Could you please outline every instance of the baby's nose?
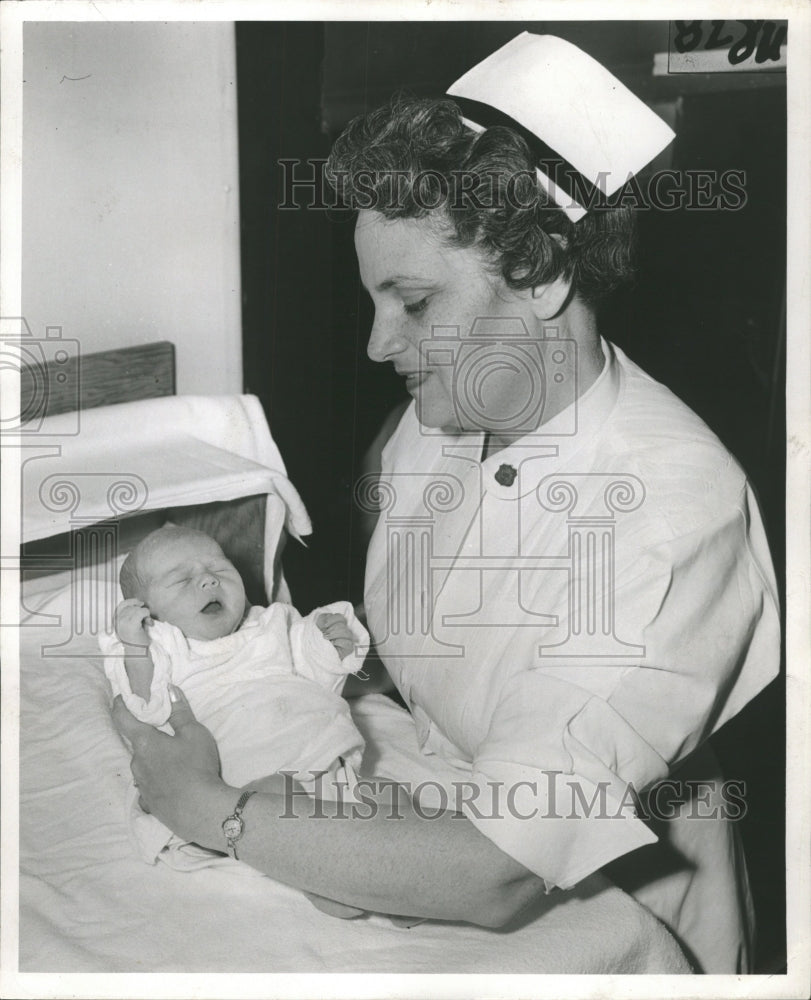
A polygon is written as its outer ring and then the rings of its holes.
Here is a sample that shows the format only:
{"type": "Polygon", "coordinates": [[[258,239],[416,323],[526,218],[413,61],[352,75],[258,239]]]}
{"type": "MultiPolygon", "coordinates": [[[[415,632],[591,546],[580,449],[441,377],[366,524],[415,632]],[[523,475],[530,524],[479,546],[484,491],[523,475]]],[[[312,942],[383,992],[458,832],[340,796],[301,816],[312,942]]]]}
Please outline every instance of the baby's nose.
{"type": "Polygon", "coordinates": [[[218,578],[214,574],[208,573],[202,575],[200,582],[201,587],[205,588],[209,588],[218,586],[218,578]]]}

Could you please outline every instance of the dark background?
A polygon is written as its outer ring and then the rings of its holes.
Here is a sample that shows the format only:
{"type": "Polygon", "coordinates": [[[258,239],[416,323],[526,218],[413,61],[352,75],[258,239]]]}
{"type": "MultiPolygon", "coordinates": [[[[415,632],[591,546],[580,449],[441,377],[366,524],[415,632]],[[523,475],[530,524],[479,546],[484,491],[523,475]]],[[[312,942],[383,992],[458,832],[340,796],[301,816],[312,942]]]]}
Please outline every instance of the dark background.
{"type": "MultiPolygon", "coordinates": [[[[385,102],[395,90],[437,97],[469,67],[522,30],[560,34],[597,58],[676,127],[677,140],[657,165],[681,169],[746,170],[747,205],[736,211],[640,211],[640,266],[636,285],[616,295],[602,317],[602,331],[654,377],[668,385],[709,424],[745,468],[759,496],[781,588],[784,572],[786,109],[785,75],[774,73],[653,78],[653,53],[668,51],[668,22],[440,23],[249,23],[237,25],[245,390],[260,397],[275,439],[314,521],[314,534],[306,550],[291,542],[285,555],[285,570],[300,611],[337,598],[362,598],[363,548],[352,503],[352,486],[363,455],[385,416],[405,392],[388,366],[373,365],[364,353],[373,313],[359,285],[353,245],[353,224],[322,211],[283,211],[281,158],[326,158],[331,142],[351,117],[385,102]]],[[[785,687],[778,680],[712,740],[729,777],[746,780],[749,812],[741,824],[759,921],[758,972],[778,972],[785,964],[784,789],[785,687]]]]}

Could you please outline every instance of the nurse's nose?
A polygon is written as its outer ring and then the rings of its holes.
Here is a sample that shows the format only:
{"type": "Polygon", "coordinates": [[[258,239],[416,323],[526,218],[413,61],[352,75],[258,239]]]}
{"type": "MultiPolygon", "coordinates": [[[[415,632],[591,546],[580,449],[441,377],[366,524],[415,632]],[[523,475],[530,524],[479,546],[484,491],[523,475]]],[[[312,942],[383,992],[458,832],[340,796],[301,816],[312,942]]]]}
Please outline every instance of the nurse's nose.
{"type": "Polygon", "coordinates": [[[404,339],[399,335],[396,325],[392,320],[381,315],[379,310],[375,316],[367,347],[367,355],[373,362],[383,362],[391,359],[402,351],[406,345],[404,339]]]}

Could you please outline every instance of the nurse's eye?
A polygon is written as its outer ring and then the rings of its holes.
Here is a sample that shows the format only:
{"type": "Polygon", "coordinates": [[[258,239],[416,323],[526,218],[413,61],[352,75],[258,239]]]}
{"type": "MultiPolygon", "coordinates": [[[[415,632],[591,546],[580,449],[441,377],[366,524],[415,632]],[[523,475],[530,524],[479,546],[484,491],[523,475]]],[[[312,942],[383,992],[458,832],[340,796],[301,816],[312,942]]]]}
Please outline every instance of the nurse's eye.
{"type": "Polygon", "coordinates": [[[427,296],[422,299],[412,303],[404,303],[404,311],[410,315],[418,315],[424,311],[428,302],[428,298],[427,296]]]}

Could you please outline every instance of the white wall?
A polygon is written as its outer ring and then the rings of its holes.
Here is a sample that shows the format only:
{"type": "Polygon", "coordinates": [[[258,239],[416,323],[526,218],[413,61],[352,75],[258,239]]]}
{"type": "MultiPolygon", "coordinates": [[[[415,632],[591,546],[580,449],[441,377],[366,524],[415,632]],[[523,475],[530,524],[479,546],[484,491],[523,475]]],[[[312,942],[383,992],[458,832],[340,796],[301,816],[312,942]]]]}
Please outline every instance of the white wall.
{"type": "Polygon", "coordinates": [[[23,213],[22,310],[35,336],[42,336],[46,325],[63,326],[63,337],[79,339],[82,353],[161,340],[175,342],[179,393],[219,393],[242,391],[235,46],[232,23],[27,23],[24,30],[23,213]]]}

